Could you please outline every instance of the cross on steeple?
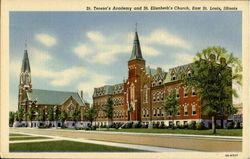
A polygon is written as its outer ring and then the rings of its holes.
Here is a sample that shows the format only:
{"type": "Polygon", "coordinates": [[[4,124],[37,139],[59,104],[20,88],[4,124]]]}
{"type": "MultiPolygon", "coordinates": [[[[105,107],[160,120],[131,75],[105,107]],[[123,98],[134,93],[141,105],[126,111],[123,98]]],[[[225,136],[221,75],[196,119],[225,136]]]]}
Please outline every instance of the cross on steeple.
{"type": "Polygon", "coordinates": [[[27,38],[25,41],[25,50],[27,50],[27,38]]]}
{"type": "Polygon", "coordinates": [[[137,32],[137,25],[138,23],[136,21],[135,28],[135,32],[137,32]]]}

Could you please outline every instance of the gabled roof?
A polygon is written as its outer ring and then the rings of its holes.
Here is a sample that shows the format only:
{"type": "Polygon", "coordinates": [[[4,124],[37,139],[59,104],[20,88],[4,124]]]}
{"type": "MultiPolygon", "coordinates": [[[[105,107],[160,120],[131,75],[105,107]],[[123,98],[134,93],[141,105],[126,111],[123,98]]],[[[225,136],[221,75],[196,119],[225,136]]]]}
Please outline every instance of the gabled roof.
{"type": "Polygon", "coordinates": [[[79,104],[80,106],[84,106],[86,104],[81,98],[77,92],[65,92],[61,91],[47,90],[36,89],[32,89],[32,92],[28,92],[27,95],[29,100],[35,101],[36,99],[37,103],[37,104],[58,105],[62,105],[66,100],[72,96],[79,104]]]}
{"type": "Polygon", "coordinates": [[[137,59],[142,60],[144,60],[142,56],[140,45],[140,44],[139,40],[138,35],[136,30],[135,34],[133,46],[132,53],[130,58],[129,61],[137,59]]]}
{"type": "Polygon", "coordinates": [[[25,49],[23,58],[22,63],[21,72],[31,72],[29,61],[27,50],[26,51],[25,49]]]}
{"type": "Polygon", "coordinates": [[[106,85],[98,88],[94,88],[93,98],[94,97],[102,96],[106,95],[109,95],[118,94],[123,92],[123,88],[124,84],[122,83],[118,83],[120,84],[110,85],[106,85]]]}

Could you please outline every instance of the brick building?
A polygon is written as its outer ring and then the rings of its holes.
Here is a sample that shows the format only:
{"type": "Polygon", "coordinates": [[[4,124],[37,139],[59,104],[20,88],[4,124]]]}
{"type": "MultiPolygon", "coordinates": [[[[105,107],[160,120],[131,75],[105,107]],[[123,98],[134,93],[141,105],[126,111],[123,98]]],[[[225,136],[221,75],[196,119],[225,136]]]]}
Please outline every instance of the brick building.
{"type": "Polygon", "coordinates": [[[174,125],[182,124],[180,125],[187,124],[191,121],[201,122],[202,120],[207,126],[208,122],[203,115],[202,117],[201,110],[200,96],[198,96],[194,87],[191,92],[187,92],[187,87],[181,84],[179,77],[180,72],[185,72],[189,77],[191,74],[191,64],[184,65],[175,67],[170,69],[166,72],[159,67],[155,69],[146,66],[146,62],[142,55],[142,52],[140,47],[140,43],[137,31],[136,30],[133,45],[132,54],[128,61],[128,78],[119,84],[111,85],[106,85],[98,88],[94,88],[93,101],[93,105],[97,108],[98,112],[97,124],[101,125],[106,124],[108,120],[103,110],[107,100],[110,96],[113,100],[114,104],[114,111],[113,122],[127,122],[129,121],[147,123],[160,123],[164,122],[164,124],[168,125],[172,124],[171,115],[163,106],[164,101],[171,91],[175,89],[177,93],[177,97],[180,101],[179,106],[179,110],[174,121],[174,125]]]}

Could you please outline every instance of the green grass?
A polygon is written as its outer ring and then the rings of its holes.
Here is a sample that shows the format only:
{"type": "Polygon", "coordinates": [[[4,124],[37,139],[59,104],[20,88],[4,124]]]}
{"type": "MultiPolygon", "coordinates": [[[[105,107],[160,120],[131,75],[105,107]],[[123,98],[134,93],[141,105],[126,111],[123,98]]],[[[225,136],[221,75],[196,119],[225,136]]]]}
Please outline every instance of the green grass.
{"type": "Polygon", "coordinates": [[[146,151],[136,149],[132,149],[128,148],[117,147],[102,145],[93,144],[78,142],[62,140],[58,141],[48,141],[42,142],[22,143],[11,143],[9,146],[10,153],[11,152],[134,152],[132,151],[137,152],[139,151],[144,152],[146,151]]]}
{"type": "Polygon", "coordinates": [[[23,140],[30,140],[43,139],[51,139],[47,137],[35,136],[31,136],[29,137],[10,137],[10,141],[23,140]]]}
{"type": "Polygon", "coordinates": [[[10,138],[12,135],[13,137],[16,136],[28,136],[30,135],[20,134],[15,134],[11,133],[9,134],[10,138]]]}
{"type": "MultiPolygon", "coordinates": [[[[137,128],[131,128],[129,129],[121,129],[109,130],[105,130],[103,131],[121,132],[127,132],[144,133],[161,133],[178,134],[185,134],[202,135],[213,135],[211,129],[207,130],[200,130],[182,129],[155,129],[137,128]]],[[[214,135],[223,136],[242,136],[242,129],[216,129],[217,133],[214,135]]]]}

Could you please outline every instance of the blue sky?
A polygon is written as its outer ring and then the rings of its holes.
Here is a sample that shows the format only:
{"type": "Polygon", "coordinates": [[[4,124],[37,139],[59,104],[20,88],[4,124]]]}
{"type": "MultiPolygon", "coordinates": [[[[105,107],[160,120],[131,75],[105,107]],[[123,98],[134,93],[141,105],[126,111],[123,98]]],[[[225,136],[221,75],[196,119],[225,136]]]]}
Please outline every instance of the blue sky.
{"type": "MultiPolygon", "coordinates": [[[[85,98],[88,102],[92,103],[92,95],[94,87],[98,87],[107,84],[112,84],[121,83],[127,76],[127,62],[131,54],[135,27],[135,23],[138,23],[138,32],[143,56],[146,61],[146,65],[153,67],[161,67],[166,71],[172,67],[192,62],[196,52],[201,50],[210,46],[222,46],[237,57],[241,58],[241,32],[241,12],[235,12],[10,12],[10,110],[17,110],[17,101],[19,77],[25,44],[27,38],[29,56],[30,60],[33,88],[68,91],[78,91],[83,90],[85,98]]],[[[239,98],[234,102],[240,102],[239,98]]]]}

